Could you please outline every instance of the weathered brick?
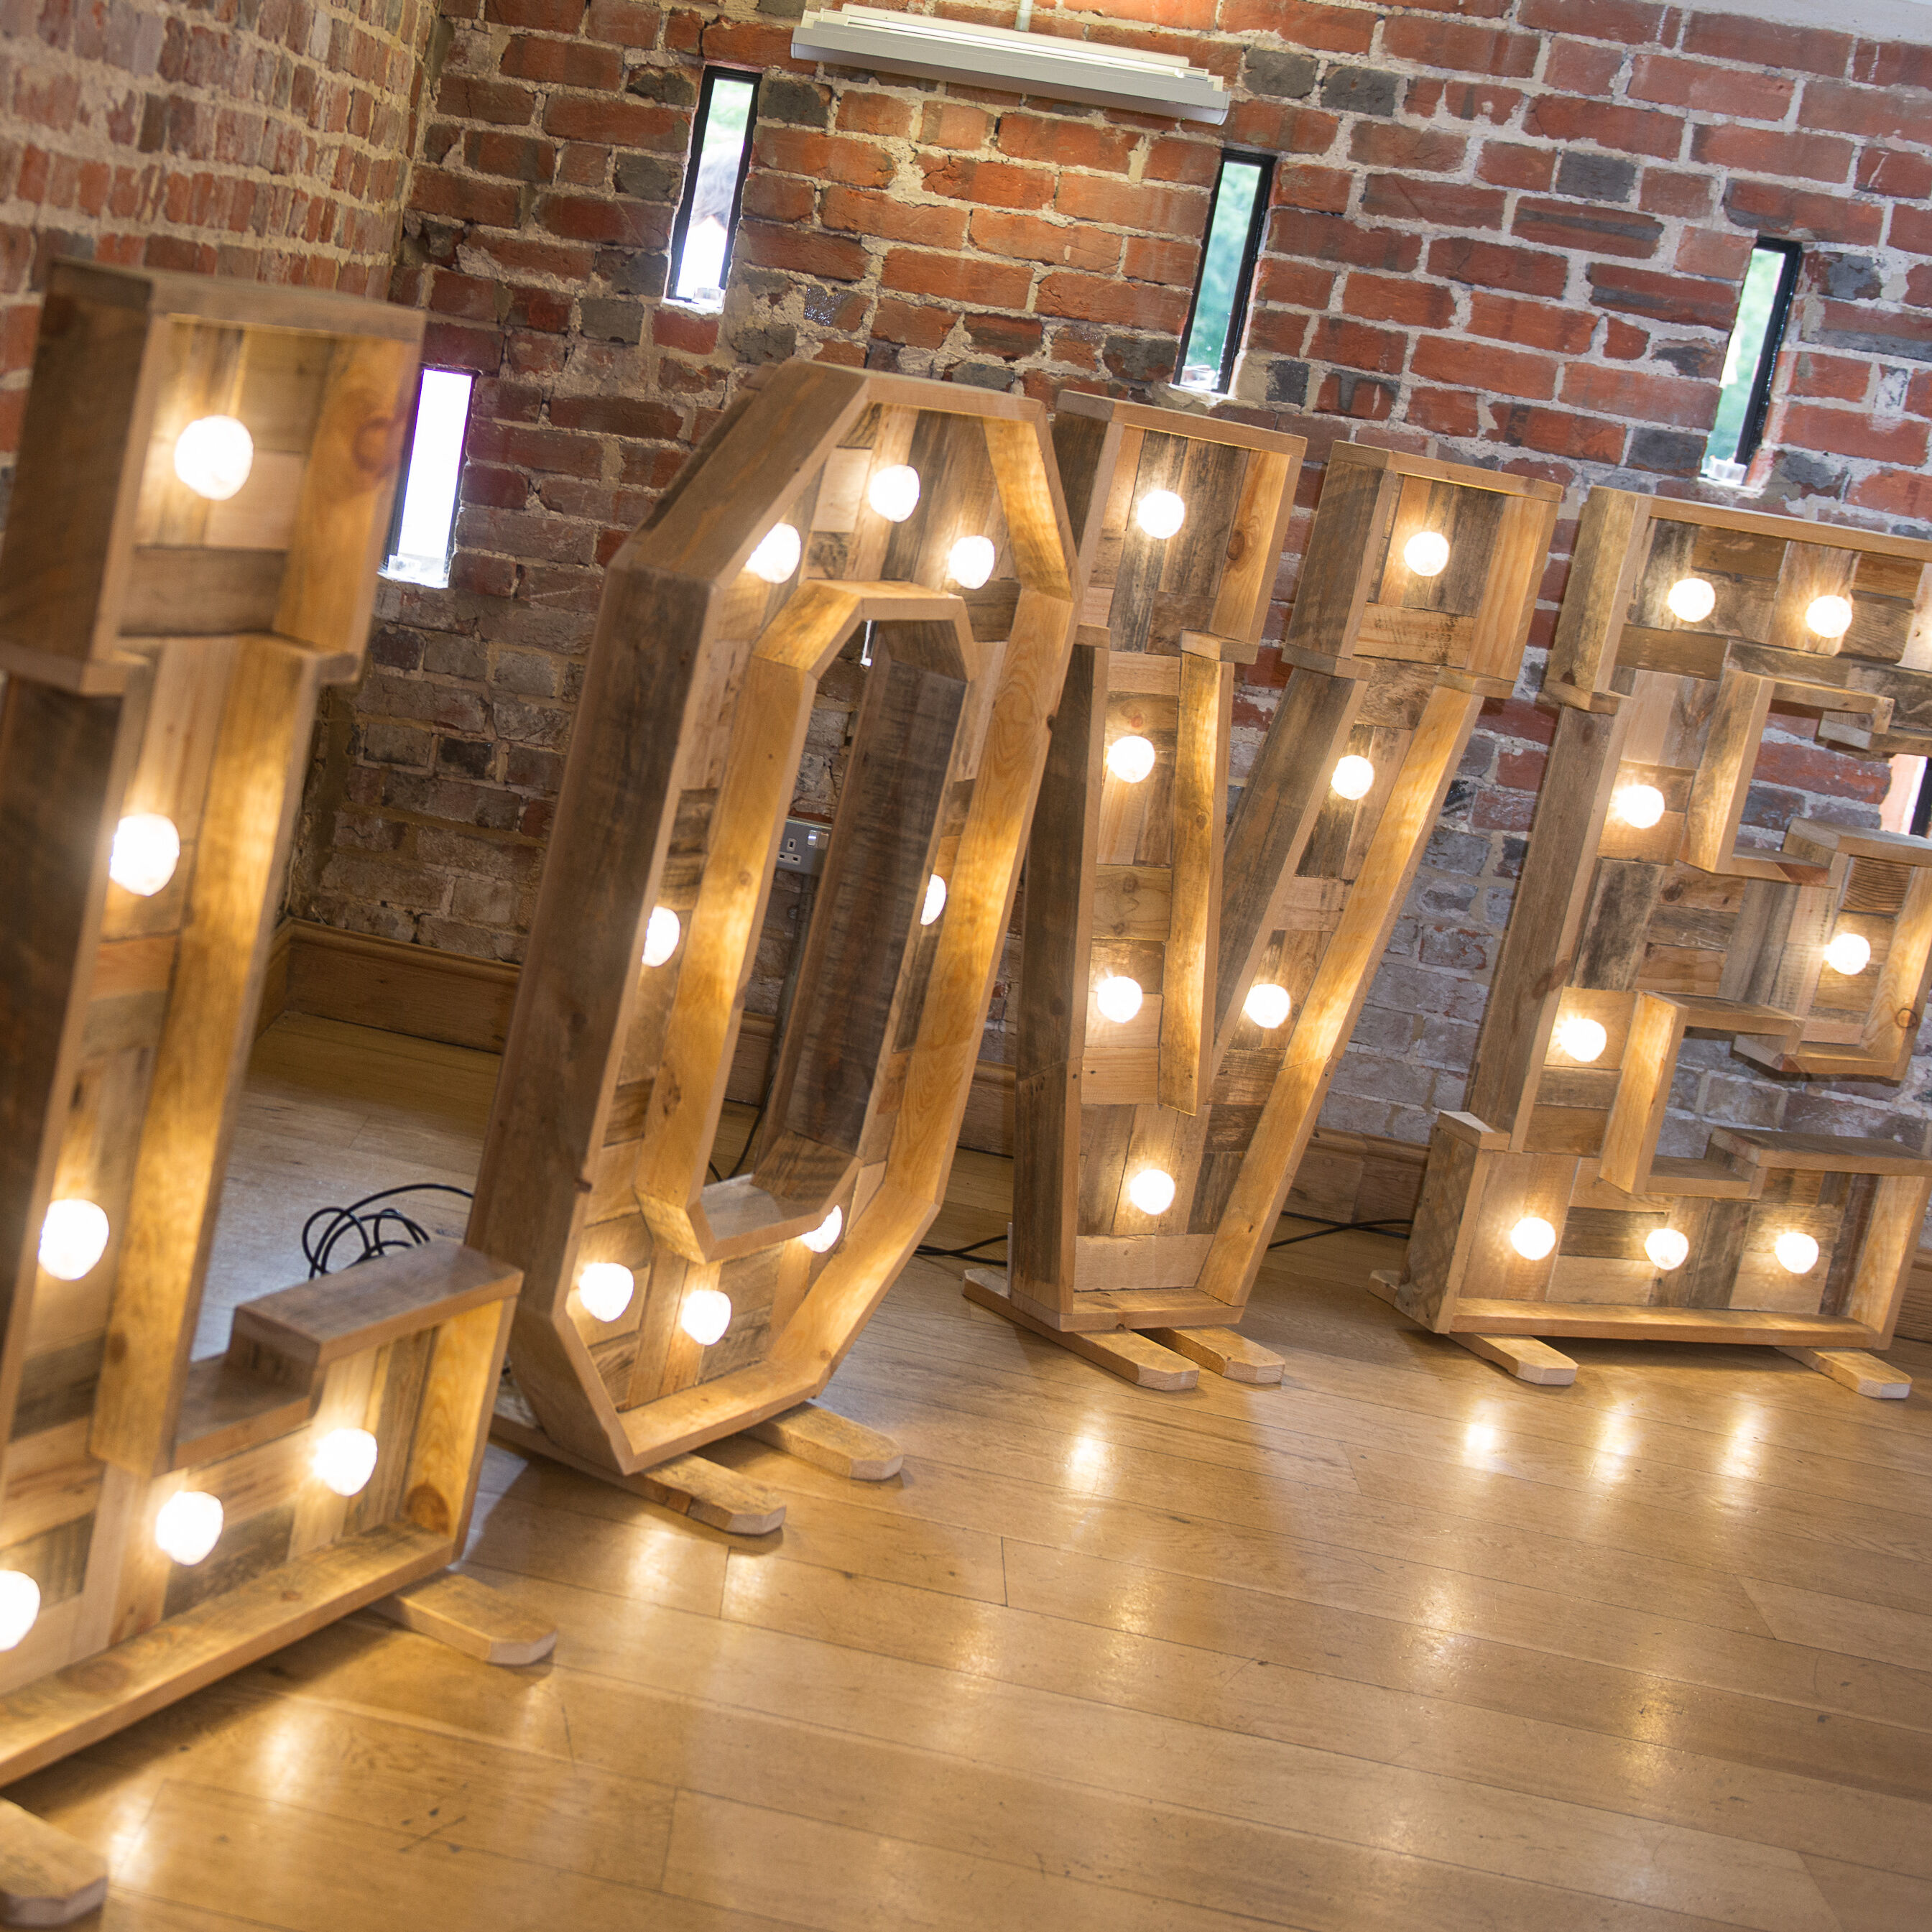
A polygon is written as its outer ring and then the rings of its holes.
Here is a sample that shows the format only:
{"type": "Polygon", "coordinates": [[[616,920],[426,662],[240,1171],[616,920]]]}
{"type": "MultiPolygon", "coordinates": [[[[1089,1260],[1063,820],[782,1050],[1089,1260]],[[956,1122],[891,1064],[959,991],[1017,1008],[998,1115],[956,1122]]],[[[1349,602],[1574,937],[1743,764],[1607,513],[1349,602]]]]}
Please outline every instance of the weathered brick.
{"type": "Polygon", "coordinates": [[[1414,327],[1438,328],[1448,326],[1454,318],[1454,298],[1451,291],[1444,286],[1412,278],[1390,278],[1354,272],[1349,276],[1344,286],[1342,305],[1346,314],[1365,320],[1398,322],[1414,327]]]}
{"type": "Polygon", "coordinates": [[[1521,25],[1528,28],[1616,41],[1626,44],[1640,44],[1657,41],[1667,9],[1648,0],[1523,0],[1518,16],[1521,25]]]}
{"type": "Polygon", "coordinates": [[[1684,146],[1684,121],[1676,116],[1598,100],[1546,94],[1532,100],[1526,115],[1525,132],[1558,142],[1587,141],[1614,152],[1674,160],[1684,146]]]}
{"type": "Polygon", "coordinates": [[[1031,268],[964,259],[953,255],[896,248],[889,252],[879,272],[880,286],[903,292],[983,306],[1016,308],[1024,307],[1034,275],[1031,268]]]}
{"type": "MultiPolygon", "coordinates": [[[[1063,272],[1048,274],[1042,279],[1035,304],[1040,314],[1164,330],[1177,336],[1185,321],[1188,303],[1184,291],[1150,285],[1139,285],[1063,272]]],[[[976,299],[989,299],[982,293],[976,299]]]]}
{"type": "Polygon", "coordinates": [[[1504,78],[1526,79],[1534,72],[1540,43],[1534,35],[1478,26],[1472,22],[1427,19],[1405,14],[1388,19],[1384,26],[1382,50],[1388,57],[1426,64],[1435,68],[1490,74],[1504,78]]]}
{"type": "Polygon", "coordinates": [[[1494,439],[1506,444],[1598,463],[1617,464],[1623,453],[1626,431],[1622,424],[1522,404],[1489,404],[1494,439]]]}
{"type": "Polygon", "coordinates": [[[1502,187],[1545,190],[1552,185],[1558,157],[1552,150],[1503,142],[1486,142],[1479,156],[1477,172],[1480,178],[1502,187]]]}
{"type": "Polygon", "coordinates": [[[1362,213],[1377,218],[1425,221],[1434,226],[1495,230],[1501,228],[1506,197],[1501,191],[1488,188],[1391,174],[1372,175],[1364,184],[1361,202],[1362,213]]]}
{"type": "Polygon", "coordinates": [[[1580,361],[1565,365],[1562,386],[1562,400],[1577,409],[1637,420],[1708,428],[1714,420],[1719,391],[1717,385],[1628,368],[1612,369],[1580,361]]]}
{"type": "Polygon", "coordinates": [[[1457,237],[1444,237],[1432,242],[1428,255],[1429,272],[1448,279],[1534,296],[1561,296],[1568,279],[1568,264],[1564,257],[1498,244],[1457,237]]]}
{"type": "Polygon", "coordinates": [[[1769,182],[1733,179],[1725,189],[1724,202],[1726,215],[1738,226],[1820,241],[1867,244],[1877,243],[1885,228],[1885,209],[1880,205],[1792,188],[1769,182]]]}
{"type": "Polygon", "coordinates": [[[1041,262],[1054,266],[1076,268],[1094,273],[1107,273],[1120,265],[1121,238],[1084,224],[1053,221],[1040,216],[976,209],[970,218],[974,245],[991,254],[1041,262]]]}
{"type": "Polygon", "coordinates": [[[1414,235],[1371,228],[1334,216],[1281,208],[1270,214],[1268,231],[1268,247],[1272,254],[1305,257],[1400,273],[1413,270],[1421,255],[1421,238],[1414,235]]]}
{"type": "Polygon", "coordinates": [[[1668,323],[1730,331],[1735,321],[1740,291],[1736,286],[1609,263],[1591,265],[1586,271],[1592,302],[1598,306],[1621,310],[1668,323]]]}
{"type": "Polygon", "coordinates": [[[1376,167],[1450,172],[1461,165],[1468,145],[1465,137],[1398,124],[1364,121],[1356,123],[1351,137],[1350,153],[1354,161],[1376,167]]]}
{"type": "Polygon", "coordinates": [[[1928,424],[1920,420],[1904,418],[1890,423],[1875,420],[1864,408],[1838,408],[1793,400],[1785,410],[1782,434],[1784,440],[1805,448],[1865,458],[1904,466],[1923,465],[1928,454],[1928,424]]]}
{"type": "Polygon", "coordinates": [[[1610,255],[1646,260],[1654,255],[1665,230],[1662,221],[1637,212],[1524,198],[1517,202],[1510,231],[1526,241],[1546,247],[1570,248],[1596,256],[1610,255]]]}
{"type": "Polygon", "coordinates": [[[1478,292],[1472,293],[1468,327],[1470,334],[1573,356],[1586,352],[1596,325],[1596,319],[1587,313],[1535,302],[1478,292]]]}
{"type": "Polygon", "coordinates": [[[1820,80],[1806,82],[1796,116],[1801,127],[1880,139],[1895,139],[1924,146],[1928,134],[1923,98],[1892,87],[1873,88],[1820,80]]]}
{"type": "Polygon", "coordinates": [[[833,186],[823,191],[819,218],[825,227],[886,240],[908,242],[926,247],[956,250],[964,245],[968,214],[962,208],[909,202],[894,196],[833,186]]]}
{"type": "Polygon", "coordinates": [[[1394,374],[1402,368],[1408,340],[1402,334],[1370,328],[1337,316],[1318,317],[1305,350],[1312,360],[1333,362],[1377,373],[1394,374]]]}
{"type": "Polygon", "coordinates": [[[1488,343],[1442,336],[1423,338],[1416,345],[1412,365],[1416,374],[1427,380],[1502,394],[1547,400],[1555,397],[1559,364],[1546,356],[1504,349],[1488,343]]]}

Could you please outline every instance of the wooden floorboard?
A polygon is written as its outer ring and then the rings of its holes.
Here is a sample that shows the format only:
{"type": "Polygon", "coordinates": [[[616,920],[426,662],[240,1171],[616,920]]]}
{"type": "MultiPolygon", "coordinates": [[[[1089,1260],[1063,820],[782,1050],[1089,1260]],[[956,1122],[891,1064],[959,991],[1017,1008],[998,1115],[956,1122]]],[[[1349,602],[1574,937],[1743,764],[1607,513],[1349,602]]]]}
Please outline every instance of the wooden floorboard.
{"type": "MultiPolygon", "coordinates": [[[[1896,1932],[1932,1918],[1932,1403],[1868,1403],[1772,1352],[1578,1342],[1574,1388],[1532,1390],[1403,1321],[1361,1286],[1400,1244],[1356,1233],[1270,1257],[1242,1331],[1287,1359],[1279,1389],[1222,1381],[1173,1395],[1136,1389],[964,1302],[956,1262],[909,1268],[825,1400],[904,1447],[900,1475],[860,1485],[748,1439],[712,1452],[783,1495],[788,1520],[771,1537],[734,1540],[592,1479],[493,1448],[485,1464],[469,1567],[561,1632],[552,1662],[496,1670],[365,1616],[335,1626],[15,1786],[8,1795],[105,1852],[116,1882],[99,1924],[125,1932],[518,1932],[536,1924],[699,1932],[802,1926],[842,1932],[1055,1925],[1057,1932],[1896,1932]]],[[[293,1018],[260,1042],[223,1213],[200,1352],[219,1346],[233,1301],[301,1278],[298,1226],[307,1209],[416,1178],[467,1182],[496,1074],[490,1056],[293,1018]]],[[[932,1243],[951,1247],[1004,1230],[1009,1164],[963,1156],[932,1243]]],[[[1924,1376],[1932,1348],[1901,1344],[1890,1359],[1924,1376]]],[[[735,1155],[749,1110],[731,1109],[719,1148],[735,1155]]]]}

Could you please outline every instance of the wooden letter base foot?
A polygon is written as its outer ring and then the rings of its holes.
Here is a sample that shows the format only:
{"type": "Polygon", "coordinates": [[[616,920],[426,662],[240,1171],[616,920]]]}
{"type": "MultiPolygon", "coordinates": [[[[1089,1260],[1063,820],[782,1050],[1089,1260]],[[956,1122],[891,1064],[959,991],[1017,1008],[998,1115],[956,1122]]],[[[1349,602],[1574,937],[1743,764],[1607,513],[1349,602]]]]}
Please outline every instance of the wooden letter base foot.
{"type": "Polygon", "coordinates": [[[808,1402],[754,1425],[742,1433],[814,1466],[856,1481],[886,1481],[901,1472],[903,1454],[890,1438],[808,1402]]]}
{"type": "Polygon", "coordinates": [[[109,1879],[106,1861],[88,1846],[17,1805],[0,1799],[0,1924],[12,1927],[50,1927],[68,1924],[95,1910],[104,1901],[109,1879]]]}
{"type": "Polygon", "coordinates": [[[376,1615],[488,1664],[515,1667],[535,1664],[550,1655],[557,1640],[556,1628],[520,1611],[504,1597],[477,1580],[453,1571],[443,1571],[371,1604],[376,1615]]]}
{"type": "Polygon", "coordinates": [[[1912,1386],[1911,1378],[1868,1352],[1844,1349],[1822,1349],[1800,1346],[1784,1346],[1780,1352],[1826,1376],[1863,1396],[1885,1400],[1903,1400],[1910,1396],[1912,1386]]]}
{"type": "MultiPolygon", "coordinates": [[[[1506,1370],[1517,1379],[1538,1386],[1566,1387],[1574,1384],[1577,1366],[1573,1360],[1542,1341],[1532,1337],[1462,1333],[1452,1333],[1444,1336],[1482,1359],[1506,1370]]],[[[1397,1294],[1400,1279],[1391,1271],[1376,1270],[1370,1276],[1370,1291],[1400,1312],[1397,1294]]]]}

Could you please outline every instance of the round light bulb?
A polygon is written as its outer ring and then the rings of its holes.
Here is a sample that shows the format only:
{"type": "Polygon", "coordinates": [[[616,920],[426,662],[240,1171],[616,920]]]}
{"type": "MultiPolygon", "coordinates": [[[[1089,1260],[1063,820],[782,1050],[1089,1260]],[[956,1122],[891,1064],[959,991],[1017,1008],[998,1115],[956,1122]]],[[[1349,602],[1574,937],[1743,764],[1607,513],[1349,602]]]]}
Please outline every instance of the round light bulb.
{"type": "Polygon", "coordinates": [[[1662,792],[1654,786],[1640,784],[1628,786],[1616,793],[1615,802],[1618,813],[1628,824],[1637,830],[1651,829],[1659,823],[1664,814],[1666,802],[1662,792]]]}
{"type": "Polygon", "coordinates": [[[770,585],[777,585],[788,580],[797,568],[802,556],[802,540],[798,530],[787,523],[775,524],[753,550],[746,566],[752,573],[770,585]]]}
{"type": "Polygon", "coordinates": [[[1245,1017],[1264,1030],[1273,1030],[1283,1024],[1288,1018],[1292,1008],[1291,996],[1284,987],[1270,982],[1258,982],[1252,987],[1244,1004],[1245,1017]]]}
{"type": "Polygon", "coordinates": [[[921,927],[928,927],[938,920],[944,909],[947,896],[947,886],[944,878],[935,873],[929,877],[920,916],[921,927]]]}
{"type": "Polygon", "coordinates": [[[158,1513],[154,1528],[154,1540],[160,1549],[175,1562],[184,1566],[196,1565],[208,1556],[221,1534],[225,1516],[220,1500],[208,1492],[184,1490],[170,1497],[158,1513]]]}
{"type": "Polygon", "coordinates": [[[1160,540],[1170,537],[1180,530],[1186,518],[1186,504],[1174,491],[1160,488],[1150,490],[1139,500],[1136,513],[1137,520],[1145,533],[1160,540]]]}
{"type": "Polygon", "coordinates": [[[1672,1271],[1682,1265],[1688,1257],[1690,1245],[1687,1237],[1678,1230],[1661,1227],[1650,1232],[1645,1241],[1646,1252],[1652,1262],[1662,1271],[1672,1271]]]}
{"type": "Polygon", "coordinates": [[[1846,598],[1835,595],[1825,595],[1814,600],[1807,608],[1806,621],[1810,628],[1817,635],[1829,640],[1843,638],[1849,629],[1855,615],[1852,605],[1846,598]]]}
{"type": "Polygon", "coordinates": [[[1698,623],[1709,616],[1714,608],[1717,596],[1714,586],[1704,579],[1688,576],[1676,581],[1668,592],[1666,602],[1670,611],[1682,621],[1698,623]]]}
{"type": "Polygon", "coordinates": [[[668,960],[677,948],[682,934],[681,922],[675,911],[662,905],[654,908],[647,922],[642,960],[645,968],[656,968],[668,960]]]}
{"type": "Polygon", "coordinates": [[[1134,1018],[1142,1005],[1143,992],[1138,982],[1126,975],[1110,974],[1101,979],[1095,992],[1096,1006],[1106,1019],[1116,1024],[1124,1024],[1134,1018]]]}
{"type": "Polygon", "coordinates": [[[1154,770],[1156,754],[1150,741],[1139,735],[1128,735],[1116,740],[1107,752],[1106,763],[1108,772],[1126,784],[1137,784],[1144,781],[1154,770]]]}
{"type": "Polygon", "coordinates": [[[1512,1246],[1520,1255],[1528,1260],[1538,1260],[1549,1255],[1556,1244],[1556,1232],[1551,1223],[1539,1216],[1527,1216],[1518,1221],[1509,1236],[1512,1246]]]}
{"type": "Polygon", "coordinates": [[[170,882],[178,864],[182,847],[178,830],[171,820],[159,813],[134,814],[119,820],[112,843],[109,871],[112,881],[130,892],[145,898],[154,896],[170,882]]]}
{"type": "Polygon", "coordinates": [[[1816,1264],[1820,1253],[1818,1242],[1808,1234],[1793,1229],[1778,1236],[1773,1246],[1776,1258],[1786,1270],[1797,1276],[1808,1274],[1816,1264]]]}
{"type": "Polygon", "coordinates": [[[1852,977],[1864,971],[1870,962],[1871,950],[1869,942],[1862,935],[1850,932],[1838,934],[1825,949],[1825,961],[1836,973],[1852,977]]]}
{"type": "Polygon", "coordinates": [[[38,1618],[41,1600],[40,1588],[34,1579],[16,1570],[0,1570],[0,1652],[11,1651],[27,1636],[38,1618]]]}
{"type": "Polygon", "coordinates": [[[1375,769],[1369,759],[1351,754],[1339,760],[1331,776],[1331,786],[1335,793],[1346,800],[1358,800],[1366,796],[1375,782],[1375,769]]]}
{"type": "Polygon", "coordinates": [[[1132,1205],[1141,1212],[1151,1216],[1162,1214],[1172,1206],[1177,1191],[1173,1178],[1163,1170],[1150,1167],[1134,1175],[1127,1190],[1132,1205]]]}
{"type": "Polygon", "coordinates": [[[606,1323],[616,1320],[630,1305],[634,1291],[634,1276],[632,1270],[620,1264],[600,1262],[587,1264],[579,1272],[577,1285],[579,1300],[586,1312],[595,1319],[606,1323]]]}
{"type": "Polygon", "coordinates": [[[823,1253],[830,1250],[838,1240],[843,1228],[842,1209],[836,1204],[818,1227],[799,1238],[814,1252],[823,1253]]]}
{"type": "Polygon", "coordinates": [[[680,1313],[680,1324],[686,1334],[700,1346],[707,1347],[716,1342],[724,1334],[732,1319],[733,1307],[729,1297],[720,1290],[709,1287],[694,1289],[686,1297],[680,1313]]]}
{"type": "Polygon", "coordinates": [[[378,1440],[372,1432],[360,1428],[345,1427],[331,1431],[317,1443],[312,1462],[313,1472],[330,1490],[344,1498],[356,1496],[366,1486],[374,1472],[378,1455],[378,1440]]]}
{"type": "Polygon", "coordinates": [[[996,548],[990,539],[976,534],[960,538],[953,545],[949,556],[949,573],[953,580],[964,587],[977,589],[989,580],[996,561],[996,548]]]}
{"type": "Polygon", "coordinates": [[[1451,550],[1447,538],[1437,532],[1424,531],[1411,536],[1404,548],[1403,560],[1410,572],[1420,578],[1431,578],[1440,574],[1446,566],[1451,550]]]}
{"type": "Polygon", "coordinates": [[[912,515],[921,497],[921,480],[916,470],[910,465],[898,464],[881,470],[872,478],[868,489],[868,499],[873,509],[890,522],[903,523],[912,515]]]}
{"type": "Polygon", "coordinates": [[[1583,1016],[1571,1016],[1563,1020],[1556,1028],[1556,1042],[1569,1058],[1582,1064],[1593,1063],[1600,1057],[1607,1045],[1607,1032],[1601,1024],[1583,1016]]]}
{"type": "Polygon", "coordinates": [[[46,1273],[61,1280],[76,1281],[87,1275],[99,1263],[108,1243],[111,1229],[107,1216],[97,1204],[80,1198],[52,1202],[44,1219],[38,1246],[38,1264],[46,1273]]]}
{"type": "Polygon", "coordinates": [[[181,433],[173,449],[173,467],[178,480],[207,500],[224,501],[234,496],[247,482],[252,470],[254,445],[247,426],[232,416],[214,414],[190,422],[181,433]]]}

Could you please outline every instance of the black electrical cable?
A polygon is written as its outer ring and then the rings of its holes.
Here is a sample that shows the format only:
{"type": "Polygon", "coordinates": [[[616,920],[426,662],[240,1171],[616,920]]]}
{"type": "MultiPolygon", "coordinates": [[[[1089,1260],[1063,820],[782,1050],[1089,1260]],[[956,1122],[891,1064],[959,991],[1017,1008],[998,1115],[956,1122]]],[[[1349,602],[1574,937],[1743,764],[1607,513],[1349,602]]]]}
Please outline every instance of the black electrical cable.
{"type": "Polygon", "coordinates": [[[327,1206],[314,1211],[304,1222],[300,1241],[312,1280],[335,1270],[334,1252],[338,1244],[352,1236],[360,1243],[360,1250],[341,1266],[352,1267],[389,1253],[428,1244],[436,1238],[423,1226],[399,1208],[376,1204],[416,1192],[440,1192],[472,1200],[472,1191],[448,1184],[416,1183],[376,1192],[344,1207],[327,1206]],[[373,1215],[364,1211],[376,1207],[373,1215]]]}
{"type": "MultiPolygon", "coordinates": [[[[1312,1232],[1280,1239],[1269,1244],[1270,1251],[1343,1232],[1360,1231],[1410,1232],[1412,1224],[1408,1219],[1397,1217],[1388,1220],[1346,1222],[1326,1222],[1312,1232]]],[[[1296,1215],[1291,1218],[1316,1220],[1321,1217],[1296,1215]]]]}
{"type": "Polygon", "coordinates": [[[943,1248],[921,1245],[914,1250],[916,1256],[931,1258],[970,1258],[981,1250],[1006,1241],[1008,1236],[1003,1234],[986,1238],[964,1246],[953,1248],[943,1248]]]}

